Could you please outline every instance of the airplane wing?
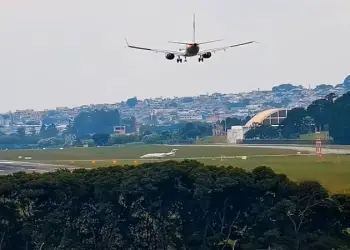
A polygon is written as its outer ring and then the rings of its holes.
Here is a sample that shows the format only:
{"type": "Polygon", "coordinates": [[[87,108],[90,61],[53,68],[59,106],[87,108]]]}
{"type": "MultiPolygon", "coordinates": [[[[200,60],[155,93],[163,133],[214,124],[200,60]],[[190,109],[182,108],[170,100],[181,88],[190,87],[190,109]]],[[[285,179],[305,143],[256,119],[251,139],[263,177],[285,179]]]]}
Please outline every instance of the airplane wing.
{"type": "Polygon", "coordinates": [[[150,51],[157,53],[161,53],[168,54],[170,53],[175,55],[178,56],[184,56],[184,52],[178,51],[164,50],[154,49],[143,47],[136,46],[132,45],[131,46],[125,38],[126,44],[127,42],[127,47],[135,49],[150,51]]]}
{"type": "Polygon", "coordinates": [[[255,41],[251,41],[243,43],[227,46],[221,47],[209,49],[203,50],[198,53],[198,55],[202,55],[209,52],[213,52],[214,53],[218,51],[224,50],[224,51],[230,48],[241,46],[253,43],[258,43],[255,41]]]}

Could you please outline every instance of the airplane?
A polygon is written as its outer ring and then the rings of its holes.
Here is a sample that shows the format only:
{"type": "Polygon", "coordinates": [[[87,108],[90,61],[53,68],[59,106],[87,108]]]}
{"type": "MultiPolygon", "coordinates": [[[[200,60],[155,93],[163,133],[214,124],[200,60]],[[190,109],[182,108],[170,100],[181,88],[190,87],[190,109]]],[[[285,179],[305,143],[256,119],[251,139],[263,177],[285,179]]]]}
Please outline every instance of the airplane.
{"type": "Polygon", "coordinates": [[[140,158],[159,158],[157,159],[164,158],[170,156],[175,156],[176,152],[179,149],[172,149],[170,152],[166,153],[152,153],[146,154],[141,156],[140,158]]]}
{"type": "Polygon", "coordinates": [[[211,43],[223,40],[222,39],[203,42],[196,42],[196,30],[195,13],[193,16],[193,35],[192,42],[185,42],[169,41],[169,43],[172,43],[186,45],[186,48],[180,48],[179,51],[163,50],[154,49],[136,46],[129,44],[126,38],[125,39],[127,47],[135,49],[150,51],[158,53],[165,53],[165,58],[169,60],[173,60],[177,55],[177,63],[182,63],[182,57],[184,57],[184,62],[187,62],[187,57],[199,56],[198,62],[203,62],[204,59],[209,59],[212,55],[212,53],[223,50],[225,51],[230,48],[236,47],[253,43],[258,43],[255,41],[250,41],[248,42],[221,47],[209,49],[201,50],[199,45],[211,43]]]}

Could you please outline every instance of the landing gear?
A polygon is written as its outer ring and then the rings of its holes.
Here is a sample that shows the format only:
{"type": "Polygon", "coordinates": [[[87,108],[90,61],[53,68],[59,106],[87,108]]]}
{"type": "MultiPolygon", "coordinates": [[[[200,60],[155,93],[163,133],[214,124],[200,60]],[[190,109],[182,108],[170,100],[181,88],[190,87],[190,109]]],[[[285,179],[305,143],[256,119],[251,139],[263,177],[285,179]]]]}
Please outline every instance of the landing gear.
{"type": "MultiPolygon", "coordinates": [[[[182,63],[182,58],[179,56],[178,55],[177,62],[178,63],[182,63]]],[[[184,62],[187,62],[187,57],[184,57],[184,62]]]]}
{"type": "Polygon", "coordinates": [[[198,60],[198,62],[203,62],[203,57],[199,57],[198,60]]]}

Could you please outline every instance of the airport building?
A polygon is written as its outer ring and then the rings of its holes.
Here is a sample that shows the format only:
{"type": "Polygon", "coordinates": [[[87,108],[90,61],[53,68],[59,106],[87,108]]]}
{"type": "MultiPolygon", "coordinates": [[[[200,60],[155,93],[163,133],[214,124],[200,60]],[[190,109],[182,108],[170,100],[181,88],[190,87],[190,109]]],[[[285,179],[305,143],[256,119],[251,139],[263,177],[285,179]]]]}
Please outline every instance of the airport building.
{"type": "Polygon", "coordinates": [[[279,126],[281,123],[287,116],[289,110],[288,109],[284,109],[280,108],[282,109],[271,109],[263,111],[257,114],[253,117],[243,126],[232,126],[230,130],[229,128],[227,131],[227,143],[238,144],[243,142],[245,133],[251,129],[253,127],[257,125],[263,124],[264,125],[279,126]]]}

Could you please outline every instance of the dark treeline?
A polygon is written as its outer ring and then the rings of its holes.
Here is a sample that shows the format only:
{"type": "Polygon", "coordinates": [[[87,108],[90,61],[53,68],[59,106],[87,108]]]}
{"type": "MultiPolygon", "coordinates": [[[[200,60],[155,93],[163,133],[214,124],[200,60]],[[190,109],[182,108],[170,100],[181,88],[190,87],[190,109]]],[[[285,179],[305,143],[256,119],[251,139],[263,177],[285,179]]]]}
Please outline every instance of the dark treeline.
{"type": "Polygon", "coordinates": [[[350,245],[350,236],[348,232],[350,225],[350,197],[343,195],[329,196],[324,188],[315,182],[294,183],[284,175],[277,175],[269,168],[259,167],[250,172],[231,167],[221,168],[206,166],[194,161],[150,163],[134,166],[115,167],[86,170],[80,169],[73,172],[61,170],[54,173],[40,174],[30,174],[20,173],[0,177],[0,250],[27,249],[153,249],[233,249],[261,249],[293,249],[308,250],[349,249],[350,245]]]}
{"type": "Polygon", "coordinates": [[[279,127],[273,127],[265,125],[258,125],[249,131],[245,135],[247,139],[257,138],[264,139],[275,139],[279,138],[292,139],[298,138],[302,134],[313,133],[315,130],[320,131],[329,131],[329,135],[333,138],[334,142],[338,144],[350,144],[350,92],[349,92],[337,98],[332,92],[324,98],[316,100],[306,108],[301,107],[290,110],[286,118],[279,127]]]}

